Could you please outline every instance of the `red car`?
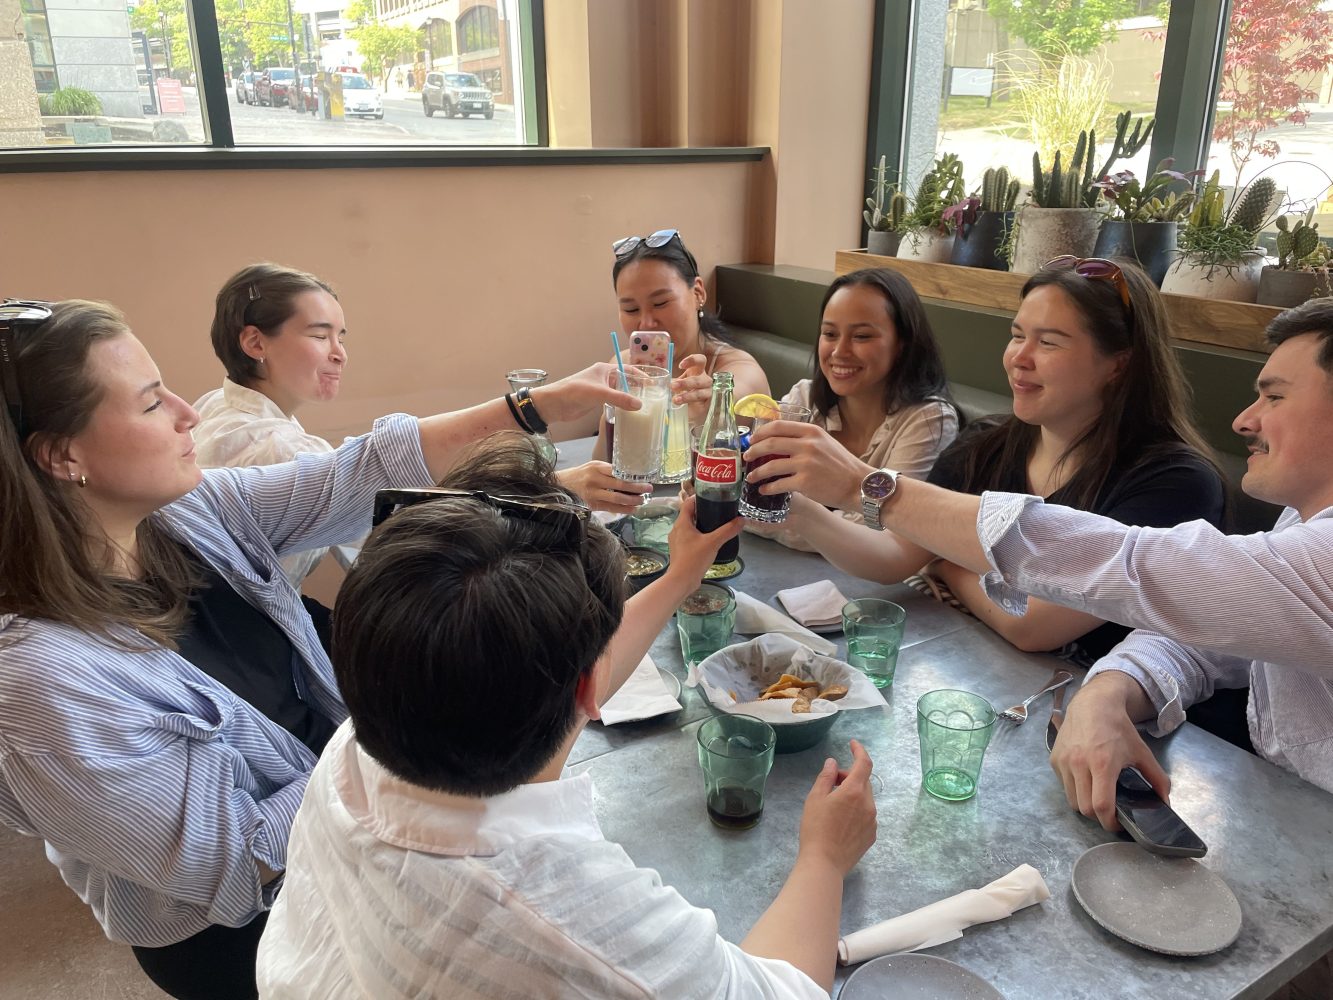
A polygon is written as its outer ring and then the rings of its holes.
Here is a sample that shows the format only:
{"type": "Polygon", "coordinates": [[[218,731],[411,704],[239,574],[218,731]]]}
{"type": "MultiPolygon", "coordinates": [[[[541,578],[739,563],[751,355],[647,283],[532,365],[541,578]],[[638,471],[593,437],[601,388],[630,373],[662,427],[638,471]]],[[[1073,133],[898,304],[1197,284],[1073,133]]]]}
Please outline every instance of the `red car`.
{"type": "Polygon", "coordinates": [[[254,85],[258,103],[265,106],[278,107],[288,103],[288,94],[295,80],[295,72],[292,68],[270,67],[265,69],[254,85]]]}

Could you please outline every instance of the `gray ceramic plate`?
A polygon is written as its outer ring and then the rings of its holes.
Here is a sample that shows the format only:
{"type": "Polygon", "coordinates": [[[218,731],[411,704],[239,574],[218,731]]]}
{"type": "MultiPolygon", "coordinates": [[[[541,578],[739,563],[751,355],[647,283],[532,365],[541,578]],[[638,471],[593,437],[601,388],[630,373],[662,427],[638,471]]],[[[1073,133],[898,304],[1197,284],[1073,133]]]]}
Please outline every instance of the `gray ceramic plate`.
{"type": "Polygon", "coordinates": [[[1176,956],[1196,956],[1214,953],[1228,947],[1238,936],[1242,922],[1241,908],[1231,889],[1219,876],[1194,859],[1164,857],[1147,852],[1135,843],[1113,842],[1095,846],[1083,854],[1074,865],[1071,882],[1076,899],[1094,921],[1113,934],[1144,949],[1176,956]]]}
{"type": "Polygon", "coordinates": [[[960,965],[934,956],[908,953],[879,957],[863,964],[849,976],[839,995],[838,1000],[935,1000],[1005,1000],[1002,994],[974,973],[960,965]]]}

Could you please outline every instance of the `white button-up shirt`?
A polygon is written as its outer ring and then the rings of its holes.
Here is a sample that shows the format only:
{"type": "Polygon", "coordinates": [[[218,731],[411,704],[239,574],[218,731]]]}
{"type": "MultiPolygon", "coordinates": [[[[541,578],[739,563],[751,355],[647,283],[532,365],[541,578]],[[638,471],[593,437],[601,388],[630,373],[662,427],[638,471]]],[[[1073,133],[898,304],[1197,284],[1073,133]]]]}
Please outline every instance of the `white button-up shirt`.
{"type": "Polygon", "coordinates": [[[592,777],[585,775],[526,785],[503,795],[481,799],[430,791],[397,779],[357,745],[348,722],[334,735],[311,778],[289,842],[287,878],[260,944],[257,977],[261,998],[389,999],[402,997],[477,998],[701,998],[745,1000],[827,1000],[828,994],[788,962],[751,956],[719,936],[712,911],[692,907],[652,871],[636,868],[620,846],[605,841],[594,816],[592,777]]]}
{"type": "MultiPolygon", "coordinates": [[[[324,439],[306,432],[295,416],[288,416],[267,396],[225,378],[222,387],[205,394],[194,404],[200,415],[200,421],[193,431],[197,462],[201,468],[266,466],[292,461],[298,454],[321,454],[333,451],[335,447],[324,439]]],[[[304,579],[331,549],[319,548],[286,556],[280,562],[293,587],[299,590],[304,579]]],[[[335,558],[347,569],[358,553],[358,545],[345,545],[332,548],[335,558]]]]}
{"type": "Polygon", "coordinates": [[[979,537],[994,569],[984,580],[990,598],[1017,615],[1026,608],[1026,593],[1138,629],[1095,665],[1089,676],[1114,668],[1136,678],[1159,712],[1148,731],[1160,736],[1182,724],[1186,707],[1211,696],[1215,688],[1250,686],[1248,717],[1251,740],[1261,756],[1333,792],[1333,507],[1304,522],[1292,508],[1284,511],[1272,531],[1243,536],[1226,536],[1202,520],[1163,529],[1130,527],[1102,517],[1044,504],[1036,497],[989,492],[983,496],[978,522],[979,537]]]}

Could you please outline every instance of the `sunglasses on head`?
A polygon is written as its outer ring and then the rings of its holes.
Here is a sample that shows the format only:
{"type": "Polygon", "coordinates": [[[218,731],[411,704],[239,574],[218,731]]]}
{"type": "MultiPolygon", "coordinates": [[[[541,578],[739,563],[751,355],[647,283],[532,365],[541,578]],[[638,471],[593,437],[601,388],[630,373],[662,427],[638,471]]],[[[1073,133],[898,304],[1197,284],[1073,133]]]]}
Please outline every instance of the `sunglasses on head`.
{"type": "Polygon", "coordinates": [[[1052,259],[1043,266],[1043,270],[1072,270],[1077,274],[1089,280],[1110,282],[1115,286],[1127,311],[1132,312],[1132,308],[1128,284],[1120,267],[1112,261],[1104,258],[1081,258],[1071,255],[1063,255],[1052,259]]]}
{"type": "Polygon", "coordinates": [[[626,236],[615,241],[612,245],[613,252],[617,258],[622,258],[630,255],[642,244],[651,249],[656,249],[664,246],[674,239],[679,239],[679,232],[674,229],[665,229],[653,233],[647,237],[639,236],[626,236]]]}
{"type": "Polygon", "coordinates": [[[529,500],[521,498],[493,495],[481,490],[467,490],[438,487],[391,489],[377,491],[375,499],[372,526],[377,526],[396,512],[419,503],[449,500],[465,500],[484,503],[504,516],[510,516],[565,529],[567,542],[576,547],[581,543],[592,511],[586,505],[571,500],[567,502],[529,500]]]}
{"type": "Polygon", "coordinates": [[[21,394],[18,387],[15,335],[19,330],[35,328],[50,319],[52,315],[51,303],[38,301],[6,300],[0,304],[0,384],[10,418],[20,439],[25,437],[21,394]]]}

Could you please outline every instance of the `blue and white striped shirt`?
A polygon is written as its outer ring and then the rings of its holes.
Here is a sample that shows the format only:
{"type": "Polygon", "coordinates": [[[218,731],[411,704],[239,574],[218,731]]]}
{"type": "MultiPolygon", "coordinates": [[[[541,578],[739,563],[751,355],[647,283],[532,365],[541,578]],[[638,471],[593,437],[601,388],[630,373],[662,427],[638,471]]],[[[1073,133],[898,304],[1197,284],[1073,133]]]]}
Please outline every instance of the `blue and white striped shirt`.
{"type": "MultiPolygon", "coordinates": [[[[47,855],[113,940],[144,946],[171,945],[213,924],[241,926],[272,904],[273,887],[262,887],[256,860],[275,870],[285,870],[288,835],[316,756],[301,742],[174,652],[161,647],[133,653],[66,625],[0,615],[0,821],[23,834],[45,839],[47,855]]],[[[208,470],[200,487],[154,514],[172,537],[187,545],[284,631],[294,647],[293,679],[301,696],[336,723],[347,717],[327,655],[277,559],[287,553],[352,541],[367,534],[376,489],[430,484],[415,418],[397,415],[378,420],[372,432],[326,455],[302,455],[294,462],[264,468],[208,470]]]]}

